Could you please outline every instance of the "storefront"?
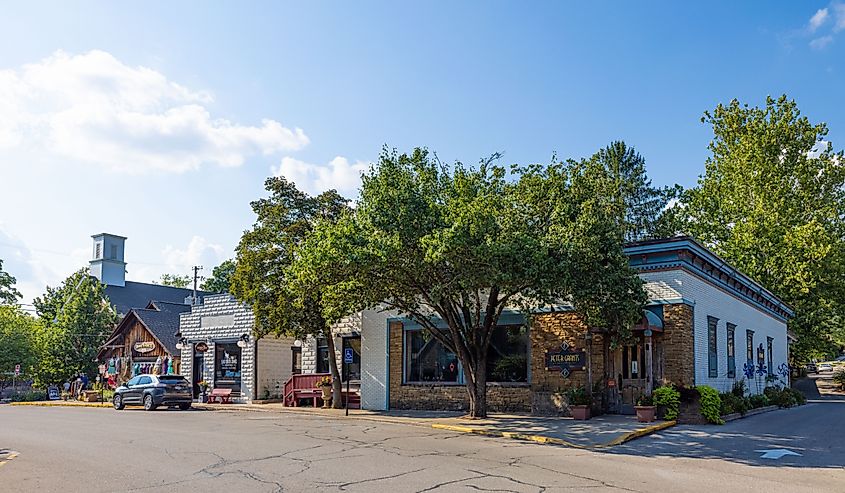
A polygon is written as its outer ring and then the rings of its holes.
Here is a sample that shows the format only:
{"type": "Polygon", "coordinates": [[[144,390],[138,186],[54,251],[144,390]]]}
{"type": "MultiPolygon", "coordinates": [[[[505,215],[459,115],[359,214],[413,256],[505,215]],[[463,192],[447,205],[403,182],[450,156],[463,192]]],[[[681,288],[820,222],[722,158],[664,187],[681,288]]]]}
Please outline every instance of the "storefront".
{"type": "MultiPolygon", "coordinates": [[[[772,374],[788,381],[788,376],[776,375],[777,369],[788,360],[786,322],[795,313],[771,293],[724,262],[694,240],[682,237],[627,245],[626,250],[645,284],[649,299],[641,320],[633,329],[633,338],[628,345],[611,348],[602,329],[587,327],[576,313],[565,306],[533,312],[529,319],[516,312],[505,312],[494,331],[488,358],[488,405],[492,411],[566,415],[568,408],[565,397],[566,390],[583,385],[601,398],[601,407],[610,412],[631,413],[638,397],[663,384],[708,385],[725,392],[743,375],[741,370],[746,361],[741,359],[736,348],[748,345],[747,360],[754,364],[762,361],[772,374]]],[[[463,370],[458,358],[409,318],[396,316],[361,324],[362,395],[368,395],[364,407],[372,409],[405,409],[464,410],[468,407],[463,370]]]]}
{"type": "Polygon", "coordinates": [[[191,308],[187,305],[159,302],[150,302],[145,309],[132,309],[124,316],[99,352],[97,358],[102,378],[116,385],[122,383],[139,374],[169,374],[181,372],[181,353],[177,348],[177,340],[175,336],[179,326],[179,314],[191,308]]]}

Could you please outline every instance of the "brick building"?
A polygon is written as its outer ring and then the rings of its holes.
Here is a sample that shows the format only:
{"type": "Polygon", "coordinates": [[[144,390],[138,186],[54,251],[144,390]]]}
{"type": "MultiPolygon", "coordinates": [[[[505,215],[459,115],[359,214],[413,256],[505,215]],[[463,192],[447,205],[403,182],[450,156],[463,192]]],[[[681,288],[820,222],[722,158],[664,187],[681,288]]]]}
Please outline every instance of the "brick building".
{"type": "MultiPolygon", "coordinates": [[[[788,357],[787,319],[795,315],[791,309],[765,288],[738,271],[690,237],[679,237],[635,243],[625,247],[631,263],[643,280],[649,297],[642,322],[634,328],[635,343],[610,350],[599,330],[590,330],[569,307],[559,306],[530,313],[504,312],[494,332],[488,363],[488,405],[492,411],[529,411],[540,414],[567,414],[564,391],[577,385],[595,388],[604,398],[603,407],[613,412],[631,412],[637,397],[662,384],[709,385],[721,391],[730,389],[734,382],[745,378],[744,368],[748,363],[788,383],[788,374],[781,374],[788,357]],[[565,369],[551,364],[557,354],[583,363],[565,369]]],[[[455,356],[407,317],[376,311],[365,311],[352,318],[353,331],[360,334],[360,355],[362,407],[372,409],[467,409],[468,405],[462,370],[455,356]]],[[[746,385],[755,394],[763,375],[755,374],[746,385]]]]}

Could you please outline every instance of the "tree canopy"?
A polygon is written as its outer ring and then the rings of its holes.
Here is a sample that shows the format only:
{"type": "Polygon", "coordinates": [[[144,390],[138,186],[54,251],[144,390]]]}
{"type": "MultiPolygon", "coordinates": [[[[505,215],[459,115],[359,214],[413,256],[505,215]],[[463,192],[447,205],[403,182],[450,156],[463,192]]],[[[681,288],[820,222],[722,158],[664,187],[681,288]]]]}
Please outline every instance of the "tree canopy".
{"type": "Polygon", "coordinates": [[[624,207],[606,197],[616,184],[604,167],[591,162],[511,167],[510,177],[495,155],[472,168],[457,162],[452,170],[420,148],[407,155],[385,150],[375,165],[364,175],[359,203],[336,221],[322,221],[300,250],[292,267],[298,278],[323,284],[323,314],[329,321],[367,306],[389,307],[407,315],[457,356],[463,366],[472,417],[486,415],[486,361],[492,333],[505,307],[532,309],[569,302],[590,324],[619,336],[640,316],[646,293],[622,249],[624,207]]]}
{"type": "Polygon", "coordinates": [[[63,382],[82,372],[93,375],[96,370],[95,358],[100,348],[118,320],[117,315],[109,303],[104,291],[105,287],[96,278],[89,276],[87,269],[81,269],[69,277],[58,287],[47,287],[46,293],[33,301],[40,321],[36,339],[38,362],[33,371],[33,375],[36,385],[43,387],[51,384],[63,382]]]}
{"type": "Polygon", "coordinates": [[[191,284],[192,280],[190,276],[186,275],[182,275],[167,273],[163,273],[157,283],[166,286],[170,286],[180,288],[187,288],[191,284]]]}
{"type": "Polygon", "coordinates": [[[20,364],[23,372],[22,378],[29,378],[31,371],[37,362],[35,341],[38,321],[33,317],[16,306],[0,305],[0,357],[0,390],[11,384],[11,377],[7,374],[14,370],[15,365],[20,364]]]}
{"type": "MultiPolygon", "coordinates": [[[[264,184],[270,196],[252,202],[251,206],[257,217],[252,229],[244,233],[236,250],[236,269],[231,278],[231,293],[252,307],[255,316],[256,334],[260,336],[268,333],[301,339],[309,336],[326,338],[330,356],[335,354],[334,342],[331,332],[331,321],[324,316],[323,299],[323,287],[317,282],[307,284],[298,280],[289,268],[298,254],[298,250],[317,222],[336,220],[347,207],[347,201],[333,190],[312,197],[296,188],[295,184],[282,177],[270,177],[264,184]]],[[[335,357],[329,357],[329,363],[333,382],[334,406],[340,407],[340,376],[335,357]]]]}
{"type": "Polygon", "coordinates": [[[0,258],[0,305],[14,305],[20,300],[21,296],[20,292],[15,289],[16,278],[12,276],[3,270],[3,260],[0,258]]]}
{"type": "Polygon", "coordinates": [[[832,144],[823,140],[829,131],[824,123],[813,123],[801,114],[795,102],[783,96],[776,99],[769,97],[763,107],[751,107],[736,100],[705,113],[702,122],[712,126],[714,135],[709,147],[711,154],[696,187],[686,191],[679,209],[684,230],[701,240],[740,270],[761,283],[796,309],[797,316],[789,324],[799,338],[793,349],[799,359],[831,351],[831,335],[842,328],[845,287],[845,164],[842,151],[834,152],[832,144]]]}
{"type": "Polygon", "coordinates": [[[217,293],[224,293],[229,292],[230,286],[231,278],[235,271],[236,267],[235,261],[232,259],[227,259],[213,269],[211,276],[204,280],[200,287],[205,291],[217,293]]]}

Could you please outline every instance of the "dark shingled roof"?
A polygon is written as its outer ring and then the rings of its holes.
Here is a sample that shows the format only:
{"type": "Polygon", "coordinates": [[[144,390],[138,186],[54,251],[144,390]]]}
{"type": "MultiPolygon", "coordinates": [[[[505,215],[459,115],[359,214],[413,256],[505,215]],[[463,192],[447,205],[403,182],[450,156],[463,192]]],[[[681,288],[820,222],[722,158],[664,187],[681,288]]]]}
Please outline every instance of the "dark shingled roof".
{"type": "MultiPolygon", "coordinates": [[[[124,287],[107,285],[105,289],[105,293],[116,310],[121,316],[127,314],[131,308],[147,307],[152,300],[156,301],[183,304],[186,297],[192,296],[192,290],[161,285],[127,281],[124,287]]],[[[202,291],[197,291],[199,297],[210,293],[202,291]]]]}
{"type": "MultiPolygon", "coordinates": [[[[180,312],[175,310],[160,311],[152,309],[139,309],[135,308],[131,310],[138,318],[161,343],[171,355],[178,356],[181,352],[176,347],[178,340],[175,334],[179,331],[180,312]]],[[[190,305],[183,305],[186,311],[190,311],[190,305]]]]}

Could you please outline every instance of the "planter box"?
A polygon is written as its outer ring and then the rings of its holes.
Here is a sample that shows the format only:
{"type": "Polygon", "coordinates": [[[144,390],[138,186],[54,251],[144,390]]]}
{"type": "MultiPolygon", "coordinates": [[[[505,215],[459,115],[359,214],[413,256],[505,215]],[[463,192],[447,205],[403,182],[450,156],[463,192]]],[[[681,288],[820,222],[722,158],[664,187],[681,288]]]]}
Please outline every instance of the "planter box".
{"type": "Polygon", "coordinates": [[[656,410],[656,406],[635,406],[636,413],[638,422],[650,422],[654,421],[655,417],[656,410]]]}
{"type": "Polygon", "coordinates": [[[579,420],[587,420],[591,418],[591,413],[590,406],[582,405],[577,405],[573,406],[570,406],[570,411],[574,419],[579,420]]]}

